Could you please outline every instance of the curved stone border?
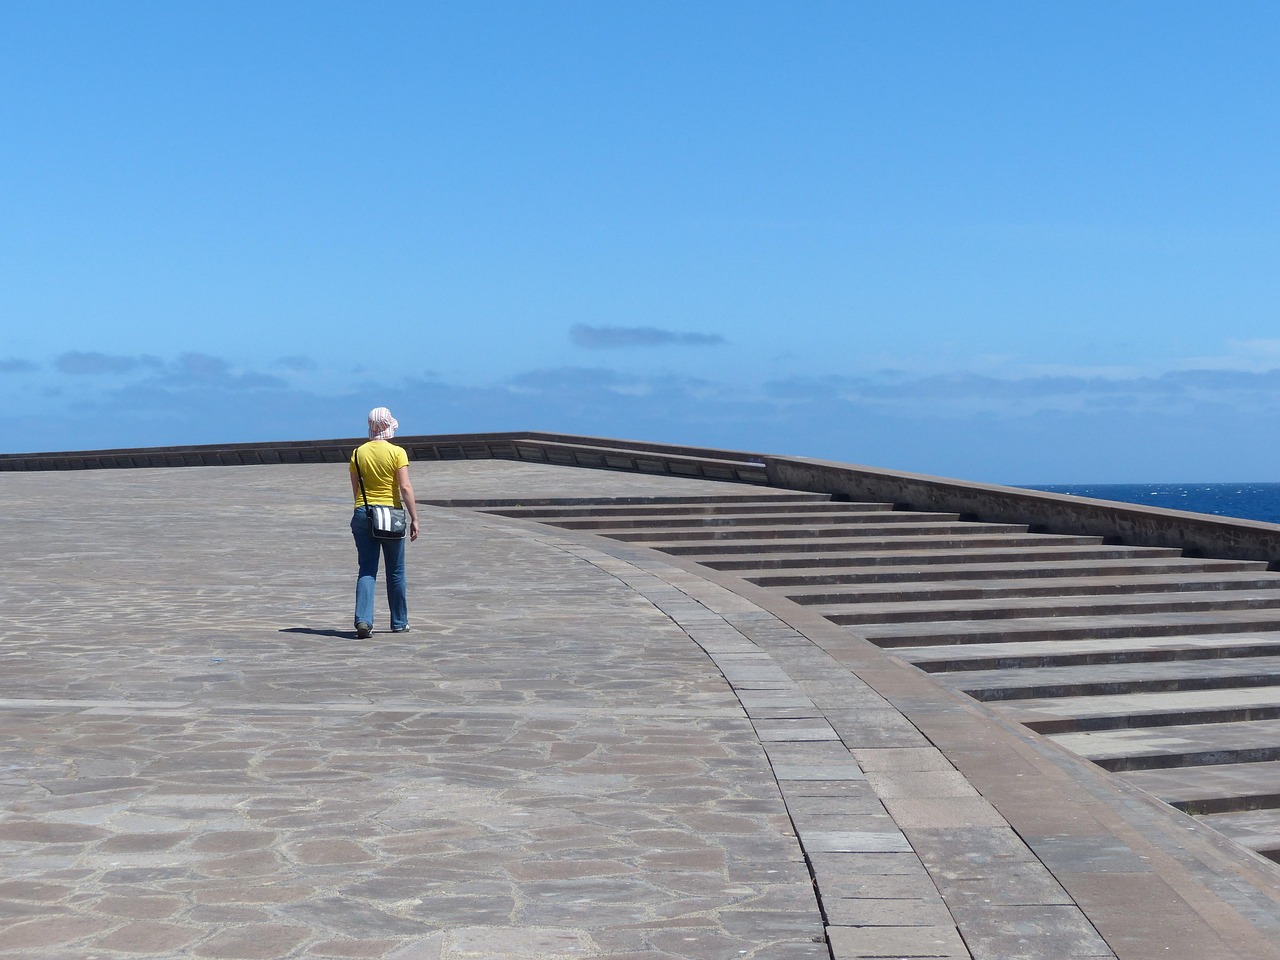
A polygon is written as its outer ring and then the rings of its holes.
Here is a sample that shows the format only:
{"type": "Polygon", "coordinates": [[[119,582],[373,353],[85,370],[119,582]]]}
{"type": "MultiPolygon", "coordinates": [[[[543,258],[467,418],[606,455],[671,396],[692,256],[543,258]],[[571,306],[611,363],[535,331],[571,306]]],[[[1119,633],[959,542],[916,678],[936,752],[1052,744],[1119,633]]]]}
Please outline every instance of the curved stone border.
{"type": "Polygon", "coordinates": [[[815,877],[835,960],[872,956],[1007,958],[1140,958],[1179,955],[1215,960],[1280,958],[1280,891],[1275,871],[1201,825],[963,698],[849,631],[759,587],[636,545],[616,544],[569,531],[546,532],[531,521],[490,518],[491,522],[517,526],[614,574],[667,613],[719,666],[760,734],[815,877]],[[959,935],[960,947],[947,935],[948,923],[959,935]]]}

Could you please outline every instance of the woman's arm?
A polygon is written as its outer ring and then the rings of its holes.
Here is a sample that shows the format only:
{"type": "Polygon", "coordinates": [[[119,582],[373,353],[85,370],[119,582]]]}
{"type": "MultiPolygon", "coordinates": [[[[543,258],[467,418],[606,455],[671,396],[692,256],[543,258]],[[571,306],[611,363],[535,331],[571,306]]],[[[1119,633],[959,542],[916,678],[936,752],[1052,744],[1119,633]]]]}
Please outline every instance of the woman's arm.
{"type": "Polygon", "coordinates": [[[399,488],[401,502],[410,517],[410,540],[413,541],[417,539],[419,532],[419,525],[413,488],[409,476],[408,465],[397,468],[396,479],[399,488]]]}

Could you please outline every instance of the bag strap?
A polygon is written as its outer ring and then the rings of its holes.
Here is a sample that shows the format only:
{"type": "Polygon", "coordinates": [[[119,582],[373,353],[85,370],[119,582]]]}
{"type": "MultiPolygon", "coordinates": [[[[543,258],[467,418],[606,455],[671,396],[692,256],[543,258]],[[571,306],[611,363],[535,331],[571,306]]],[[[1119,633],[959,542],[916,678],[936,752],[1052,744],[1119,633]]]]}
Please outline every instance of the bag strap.
{"type": "Polygon", "coordinates": [[[361,470],[360,469],[358,458],[358,447],[353,453],[353,460],[357,471],[362,497],[366,511],[368,513],[369,507],[361,470]]]}

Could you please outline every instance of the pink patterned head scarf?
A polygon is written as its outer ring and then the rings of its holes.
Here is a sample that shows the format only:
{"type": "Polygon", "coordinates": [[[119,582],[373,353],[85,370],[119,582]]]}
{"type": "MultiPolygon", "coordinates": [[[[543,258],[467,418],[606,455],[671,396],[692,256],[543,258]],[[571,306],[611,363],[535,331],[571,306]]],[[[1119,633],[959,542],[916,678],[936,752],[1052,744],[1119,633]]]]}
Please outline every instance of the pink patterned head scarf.
{"type": "Polygon", "coordinates": [[[398,423],[387,407],[376,407],[368,413],[368,433],[370,440],[390,440],[398,427],[398,423]]]}

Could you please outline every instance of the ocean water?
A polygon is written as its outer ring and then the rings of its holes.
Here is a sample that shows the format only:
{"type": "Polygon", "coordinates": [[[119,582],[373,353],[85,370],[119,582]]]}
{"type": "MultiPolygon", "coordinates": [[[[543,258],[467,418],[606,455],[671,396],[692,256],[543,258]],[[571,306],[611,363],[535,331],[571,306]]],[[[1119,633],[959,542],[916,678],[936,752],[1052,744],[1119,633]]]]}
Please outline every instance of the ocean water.
{"type": "Polygon", "coordinates": [[[1138,504],[1168,509],[1174,509],[1275,523],[1280,523],[1280,483],[1226,483],[1204,484],[1153,483],[1147,484],[1033,485],[1030,489],[1138,504]]]}

